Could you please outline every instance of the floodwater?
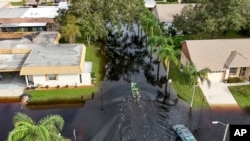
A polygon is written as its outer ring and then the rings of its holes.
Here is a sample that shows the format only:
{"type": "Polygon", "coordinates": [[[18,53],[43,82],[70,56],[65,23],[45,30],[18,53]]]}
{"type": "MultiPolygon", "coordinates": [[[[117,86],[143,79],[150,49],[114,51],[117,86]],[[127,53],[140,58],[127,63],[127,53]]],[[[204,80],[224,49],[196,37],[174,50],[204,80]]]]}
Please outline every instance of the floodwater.
{"type": "Polygon", "coordinates": [[[69,104],[67,106],[62,106],[46,108],[42,107],[32,108],[22,106],[18,103],[0,104],[0,111],[1,115],[0,122],[0,141],[6,140],[9,131],[13,130],[12,119],[17,112],[25,113],[36,121],[49,114],[59,114],[64,118],[65,122],[62,135],[74,141],[174,141],[178,140],[171,128],[172,125],[177,123],[184,124],[189,127],[199,141],[220,141],[223,137],[225,127],[221,125],[212,125],[210,121],[217,120],[227,123],[236,124],[249,124],[250,120],[249,115],[240,111],[228,110],[213,110],[201,108],[190,111],[188,104],[177,98],[173,89],[169,89],[169,85],[165,88],[164,80],[165,72],[163,67],[160,62],[159,72],[159,76],[157,75],[158,67],[155,57],[151,57],[143,48],[141,42],[138,38],[124,37],[120,41],[109,39],[108,45],[100,49],[100,54],[103,58],[105,78],[99,91],[95,93],[94,99],[83,103],[69,104]],[[130,89],[130,81],[137,82],[143,99],[137,103],[132,100],[130,89]],[[163,104],[165,89],[172,92],[163,104]]]}

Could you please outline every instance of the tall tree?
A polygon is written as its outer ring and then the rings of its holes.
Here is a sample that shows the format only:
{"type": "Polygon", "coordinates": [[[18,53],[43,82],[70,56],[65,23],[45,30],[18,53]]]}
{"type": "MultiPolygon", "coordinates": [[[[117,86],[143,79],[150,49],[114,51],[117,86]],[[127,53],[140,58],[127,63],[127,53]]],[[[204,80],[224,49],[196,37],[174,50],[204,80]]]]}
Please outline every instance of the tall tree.
{"type": "Polygon", "coordinates": [[[79,30],[79,26],[77,25],[76,24],[76,20],[75,16],[68,14],[67,14],[65,18],[65,25],[62,25],[61,30],[62,37],[63,37],[70,43],[75,43],[76,38],[80,36],[81,34],[79,30]]]}
{"type": "Polygon", "coordinates": [[[245,24],[245,20],[240,13],[240,8],[241,0],[200,0],[199,2],[195,4],[194,8],[187,8],[183,10],[181,14],[174,17],[174,25],[180,26],[179,29],[181,29],[185,30],[188,26],[192,25],[192,29],[199,29],[201,33],[202,32],[206,32],[211,34],[211,38],[215,38],[218,33],[225,33],[229,31],[239,31],[244,24],[245,24]]]}
{"type": "Polygon", "coordinates": [[[37,123],[31,119],[31,118],[26,115],[21,113],[17,113],[17,114],[13,119],[14,129],[10,132],[9,133],[7,141],[54,141],[63,141],[64,139],[61,135],[60,137],[60,133],[63,127],[64,121],[62,117],[58,115],[50,115],[42,119],[37,123]]]}
{"type": "Polygon", "coordinates": [[[158,52],[158,56],[160,61],[164,62],[162,63],[167,63],[167,79],[169,79],[169,72],[170,62],[172,62],[176,64],[177,66],[178,62],[178,58],[177,60],[175,49],[174,42],[171,38],[164,38],[164,41],[162,41],[161,46],[158,52]]]}
{"type": "Polygon", "coordinates": [[[194,99],[195,91],[198,81],[199,81],[199,79],[202,84],[205,80],[207,82],[209,87],[210,87],[210,82],[208,78],[208,73],[212,71],[208,68],[206,68],[199,70],[198,71],[193,63],[191,63],[189,64],[185,67],[184,68],[184,73],[188,76],[188,80],[189,84],[192,88],[192,95],[190,103],[190,107],[191,109],[193,107],[193,103],[194,99]]]}
{"type": "MultiPolygon", "coordinates": [[[[121,30],[121,27],[125,24],[129,25],[131,28],[133,23],[138,22],[136,23],[140,23],[143,12],[145,11],[144,0],[129,0],[125,2],[121,0],[85,0],[73,0],[71,5],[68,10],[69,13],[74,15],[77,19],[77,24],[79,25],[82,36],[89,40],[91,39],[94,40],[100,40],[98,39],[104,40],[107,36],[110,30],[112,29],[121,30]]],[[[58,16],[66,16],[62,14],[58,16]]],[[[63,18],[58,18],[61,19],[65,19],[63,18]]]]}
{"type": "Polygon", "coordinates": [[[144,31],[147,35],[148,36],[161,35],[162,32],[160,28],[158,20],[156,18],[152,12],[148,10],[147,10],[143,13],[142,17],[141,22],[142,27],[144,31]]]}
{"type": "Polygon", "coordinates": [[[250,7],[250,0],[241,0],[240,11],[240,15],[241,13],[242,17],[244,17],[246,21],[244,27],[243,25],[242,30],[246,32],[246,34],[250,35],[250,9],[249,11],[250,7]]]}

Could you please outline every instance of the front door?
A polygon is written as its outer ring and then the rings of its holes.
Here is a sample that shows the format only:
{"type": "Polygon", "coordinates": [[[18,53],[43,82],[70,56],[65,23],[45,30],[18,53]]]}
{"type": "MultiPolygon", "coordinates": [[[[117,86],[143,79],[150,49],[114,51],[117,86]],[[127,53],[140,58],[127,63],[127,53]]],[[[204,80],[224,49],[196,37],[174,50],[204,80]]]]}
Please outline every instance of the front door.
{"type": "Polygon", "coordinates": [[[241,67],[240,72],[239,76],[240,75],[241,76],[245,76],[246,68],[247,67],[241,67]]]}

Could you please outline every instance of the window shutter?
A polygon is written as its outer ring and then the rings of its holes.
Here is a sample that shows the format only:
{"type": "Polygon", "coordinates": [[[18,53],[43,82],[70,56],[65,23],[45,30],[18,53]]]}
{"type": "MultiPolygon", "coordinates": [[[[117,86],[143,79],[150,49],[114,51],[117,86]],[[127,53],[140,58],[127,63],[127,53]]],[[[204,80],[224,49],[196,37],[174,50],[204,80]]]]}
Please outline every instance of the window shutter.
{"type": "Polygon", "coordinates": [[[58,80],[58,74],[56,74],[56,80],[58,80]]]}

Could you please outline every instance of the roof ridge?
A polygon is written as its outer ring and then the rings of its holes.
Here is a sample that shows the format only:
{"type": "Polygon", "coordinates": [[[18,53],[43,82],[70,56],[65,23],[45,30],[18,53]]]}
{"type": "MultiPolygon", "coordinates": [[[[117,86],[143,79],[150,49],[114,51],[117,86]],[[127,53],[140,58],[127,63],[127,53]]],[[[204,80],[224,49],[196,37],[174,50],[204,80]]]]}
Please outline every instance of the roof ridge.
{"type": "Polygon", "coordinates": [[[241,53],[235,50],[233,51],[231,51],[231,53],[228,58],[225,64],[226,67],[229,67],[230,65],[236,57],[238,55],[247,60],[249,60],[249,58],[248,58],[241,53]]]}

